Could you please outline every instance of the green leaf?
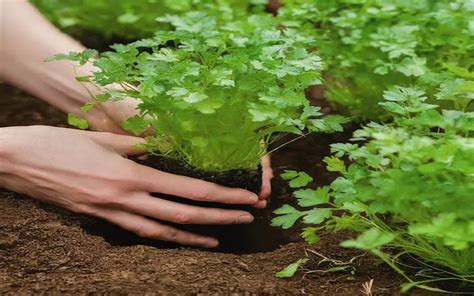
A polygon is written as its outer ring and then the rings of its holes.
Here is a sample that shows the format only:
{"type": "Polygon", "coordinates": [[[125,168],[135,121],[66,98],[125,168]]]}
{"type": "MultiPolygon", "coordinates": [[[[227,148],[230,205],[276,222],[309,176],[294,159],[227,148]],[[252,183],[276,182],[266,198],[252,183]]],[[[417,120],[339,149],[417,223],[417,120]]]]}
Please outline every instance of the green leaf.
{"type": "Polygon", "coordinates": [[[302,258],[284,268],[284,269],[276,273],[276,277],[283,278],[288,278],[293,277],[297,270],[302,266],[309,260],[305,258],[302,258]]]}
{"type": "Polygon", "coordinates": [[[307,243],[311,244],[315,244],[320,241],[320,239],[316,234],[316,232],[318,229],[314,227],[305,227],[307,228],[303,228],[303,230],[301,234],[301,236],[307,243]]]}
{"type": "Polygon", "coordinates": [[[91,76],[77,76],[75,79],[79,82],[90,82],[90,79],[93,77],[91,76]]]}
{"type": "Polygon", "coordinates": [[[323,119],[324,124],[326,128],[322,131],[329,132],[341,132],[343,131],[343,127],[342,125],[350,121],[347,117],[346,117],[338,115],[326,115],[323,119]]]}
{"type": "Polygon", "coordinates": [[[407,113],[407,112],[403,107],[396,103],[392,102],[382,102],[378,104],[383,107],[386,110],[392,113],[403,115],[407,113]]]}
{"type": "Polygon", "coordinates": [[[181,87],[174,87],[172,88],[166,92],[166,94],[177,98],[187,95],[189,92],[190,91],[185,88],[181,87]]]}
{"type": "Polygon", "coordinates": [[[281,177],[285,180],[290,180],[289,185],[292,188],[296,188],[303,187],[307,185],[312,181],[313,181],[313,178],[306,173],[304,172],[298,172],[289,170],[285,170],[283,174],[281,174],[281,177]]]}
{"type": "Polygon", "coordinates": [[[70,113],[68,116],[67,121],[68,119],[68,124],[77,128],[84,130],[89,128],[89,123],[84,119],[75,115],[70,113]]]}
{"type": "Polygon", "coordinates": [[[298,177],[299,173],[297,171],[291,170],[286,170],[279,176],[284,180],[290,180],[295,178],[298,177]]]}
{"type": "Polygon", "coordinates": [[[128,96],[123,91],[117,90],[108,90],[107,92],[97,95],[96,95],[95,99],[99,102],[103,103],[109,100],[116,101],[120,101],[126,98],[128,96]]]}
{"type": "Polygon", "coordinates": [[[305,212],[305,216],[303,218],[304,223],[317,225],[323,222],[332,216],[332,212],[330,209],[324,208],[316,208],[305,212]]]}
{"type": "Polygon", "coordinates": [[[297,198],[299,206],[306,207],[314,206],[327,203],[329,202],[329,192],[330,188],[329,186],[325,186],[317,189],[316,190],[310,189],[299,190],[294,192],[294,196],[297,198]]]}
{"type": "Polygon", "coordinates": [[[255,69],[260,70],[264,69],[264,66],[262,62],[255,60],[254,60],[250,62],[251,64],[255,69]]]}
{"type": "Polygon", "coordinates": [[[349,211],[353,213],[358,213],[363,212],[367,210],[367,208],[364,204],[354,201],[356,202],[347,202],[343,203],[342,209],[349,211]]]}
{"type": "Polygon", "coordinates": [[[274,118],[278,117],[279,111],[275,106],[259,104],[248,104],[252,107],[249,109],[249,113],[252,115],[253,121],[257,122],[261,122],[274,118]]]}
{"type": "Polygon", "coordinates": [[[299,172],[297,177],[293,179],[289,182],[289,186],[292,188],[296,188],[303,187],[307,185],[314,180],[313,179],[313,178],[306,173],[304,172],[299,172]]]}
{"type": "Polygon", "coordinates": [[[176,54],[174,53],[172,49],[167,48],[163,48],[158,52],[153,54],[148,58],[151,60],[161,61],[170,63],[179,61],[179,60],[176,54]]]}
{"type": "Polygon", "coordinates": [[[338,172],[343,173],[343,174],[347,172],[346,170],[345,163],[340,159],[336,157],[332,156],[330,157],[326,157],[322,160],[327,164],[327,170],[333,172],[338,172]]]}
{"type": "Polygon", "coordinates": [[[341,247],[351,248],[355,248],[365,250],[377,250],[393,241],[395,239],[395,235],[387,232],[383,232],[377,228],[371,228],[363,233],[358,237],[354,240],[347,240],[341,243],[341,247]]]}
{"type": "Polygon", "coordinates": [[[57,54],[53,56],[48,58],[45,60],[46,62],[57,61],[65,60],[76,61],[80,63],[80,65],[85,65],[92,57],[96,57],[98,54],[97,50],[87,49],[81,53],[71,52],[68,54],[57,54]]]}
{"type": "Polygon", "coordinates": [[[467,68],[461,67],[451,64],[443,64],[449,71],[455,74],[460,77],[468,79],[474,79],[474,72],[470,72],[467,68]]]}
{"type": "Polygon", "coordinates": [[[272,226],[278,226],[283,228],[284,229],[288,229],[292,227],[298,219],[304,215],[304,213],[299,211],[293,207],[288,205],[285,205],[280,208],[274,211],[274,214],[278,215],[280,215],[272,219],[272,226]]]}
{"type": "Polygon", "coordinates": [[[302,117],[306,119],[309,118],[313,118],[318,117],[322,115],[320,107],[312,106],[305,106],[302,115],[302,117]]]}
{"type": "Polygon", "coordinates": [[[185,102],[193,104],[204,100],[208,98],[209,97],[205,94],[193,92],[191,92],[184,96],[183,99],[185,102]]]}
{"type": "Polygon", "coordinates": [[[204,100],[199,102],[195,104],[196,109],[200,112],[204,114],[212,114],[216,113],[217,109],[221,108],[224,103],[218,100],[212,99],[206,99],[204,100]]]}
{"type": "Polygon", "coordinates": [[[427,69],[425,65],[426,63],[426,59],[424,58],[406,58],[397,66],[397,70],[407,76],[420,76],[424,74],[425,74],[426,70],[427,69]]]}
{"type": "Polygon", "coordinates": [[[149,124],[148,120],[147,122],[143,117],[137,116],[135,116],[128,119],[124,122],[122,126],[124,130],[129,131],[136,135],[140,135],[141,134],[148,128],[149,124]]]}
{"type": "Polygon", "coordinates": [[[96,104],[95,102],[93,103],[88,103],[81,107],[81,111],[84,112],[86,112],[93,108],[96,104]]]}

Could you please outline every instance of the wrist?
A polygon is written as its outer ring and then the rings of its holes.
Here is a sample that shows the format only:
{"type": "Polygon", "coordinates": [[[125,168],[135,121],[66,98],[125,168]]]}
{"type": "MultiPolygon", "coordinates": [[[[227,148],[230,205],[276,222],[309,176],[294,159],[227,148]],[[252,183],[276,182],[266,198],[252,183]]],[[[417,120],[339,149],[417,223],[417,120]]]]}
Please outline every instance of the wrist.
{"type": "Polygon", "coordinates": [[[11,128],[0,128],[0,186],[1,184],[1,174],[6,172],[8,171],[9,163],[9,159],[11,158],[12,152],[13,151],[14,151],[13,145],[14,146],[12,135],[11,128]]]}

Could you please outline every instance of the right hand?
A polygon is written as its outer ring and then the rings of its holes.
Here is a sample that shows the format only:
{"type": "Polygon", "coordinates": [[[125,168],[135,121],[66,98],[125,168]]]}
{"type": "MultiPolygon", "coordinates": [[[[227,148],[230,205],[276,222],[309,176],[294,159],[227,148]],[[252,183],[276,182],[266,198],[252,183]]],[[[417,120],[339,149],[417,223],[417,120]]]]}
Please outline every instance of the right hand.
{"type": "Polygon", "coordinates": [[[134,145],[144,141],[140,138],[113,134],[43,126],[0,128],[0,186],[15,191],[27,194],[42,201],[58,205],[72,211],[99,217],[144,237],[183,244],[204,247],[216,247],[218,243],[217,239],[183,231],[160,223],[155,220],[167,221],[179,224],[226,224],[251,223],[254,218],[246,211],[198,207],[169,201],[151,196],[149,192],[157,192],[186,198],[199,201],[210,201],[231,204],[254,204],[258,202],[257,195],[242,189],[228,188],[209,182],[159,171],[138,164],[126,158],[126,155],[139,154],[134,145]]]}

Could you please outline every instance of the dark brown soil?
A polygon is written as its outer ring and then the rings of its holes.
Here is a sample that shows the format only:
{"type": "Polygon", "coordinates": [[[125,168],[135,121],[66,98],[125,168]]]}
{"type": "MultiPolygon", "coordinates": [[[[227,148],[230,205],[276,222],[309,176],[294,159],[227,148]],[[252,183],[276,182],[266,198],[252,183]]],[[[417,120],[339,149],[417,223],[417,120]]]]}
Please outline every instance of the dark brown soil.
{"type": "MultiPolygon", "coordinates": [[[[324,234],[321,242],[311,247],[301,242],[295,230],[283,232],[273,228],[274,235],[283,237],[282,241],[294,241],[270,252],[241,255],[205,251],[189,248],[171,248],[158,244],[151,246],[132,239],[124,241],[120,230],[104,222],[84,216],[70,213],[52,206],[42,204],[26,196],[0,189],[0,294],[84,294],[88,293],[125,294],[191,295],[364,295],[362,284],[374,279],[372,290],[373,295],[397,295],[401,279],[385,265],[374,266],[375,258],[350,250],[342,249],[338,245],[348,234],[324,234]],[[308,249],[333,259],[345,261],[360,255],[354,262],[352,272],[324,273],[329,265],[320,265],[316,255],[308,253],[312,258],[305,271],[290,279],[276,279],[273,274],[294,260],[304,257],[308,249]],[[322,271],[308,273],[318,269],[322,271]]],[[[333,142],[347,140],[348,134],[332,135],[315,135],[289,145],[272,156],[276,176],[284,169],[306,170],[315,177],[314,185],[327,184],[334,176],[325,172],[322,158],[329,154],[328,145],[333,142]]],[[[65,126],[65,116],[56,110],[11,87],[0,83],[0,126],[43,124],[48,125],[65,126]]],[[[268,212],[286,202],[293,202],[288,189],[276,180],[268,212]]]]}
{"type": "MultiPolygon", "coordinates": [[[[220,245],[215,251],[222,252],[227,252],[239,254],[252,253],[275,250],[282,244],[290,241],[285,241],[283,236],[279,235],[279,230],[270,226],[271,218],[271,213],[268,209],[262,210],[258,210],[249,206],[235,205],[226,205],[221,203],[209,202],[201,202],[158,193],[154,193],[153,196],[172,201],[202,207],[208,207],[245,210],[250,212],[254,215],[255,219],[252,224],[238,225],[212,225],[207,226],[199,225],[172,225],[183,230],[215,237],[219,239],[220,245]]],[[[254,171],[238,170],[232,170],[224,172],[211,172],[193,168],[181,161],[156,155],[150,155],[144,159],[133,159],[139,163],[166,172],[200,179],[233,188],[243,188],[248,190],[257,194],[260,190],[262,182],[262,171],[261,167],[254,171]]]]}
{"type": "Polygon", "coordinates": [[[262,182],[262,168],[260,167],[254,171],[242,170],[233,170],[222,172],[218,172],[206,171],[191,167],[183,162],[176,159],[163,157],[158,155],[150,155],[143,159],[134,159],[138,162],[144,165],[166,172],[200,179],[233,188],[242,188],[248,190],[257,194],[260,190],[262,182]]]}

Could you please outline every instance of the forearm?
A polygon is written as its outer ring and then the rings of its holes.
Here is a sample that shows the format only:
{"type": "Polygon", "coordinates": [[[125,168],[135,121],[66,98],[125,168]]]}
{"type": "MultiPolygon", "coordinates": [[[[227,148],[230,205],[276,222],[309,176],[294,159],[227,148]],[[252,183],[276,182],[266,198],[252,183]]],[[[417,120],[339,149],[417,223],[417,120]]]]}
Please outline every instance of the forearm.
{"type": "MultiPolygon", "coordinates": [[[[24,89],[35,96],[57,107],[66,112],[78,113],[81,106],[91,99],[86,90],[74,79],[76,75],[70,63],[62,62],[44,63],[45,59],[55,54],[83,50],[83,46],[51,25],[29,2],[22,0],[0,0],[1,8],[0,62],[0,79],[24,89]]],[[[93,67],[89,65],[78,69],[80,75],[87,75],[91,73],[93,67]]]]}

